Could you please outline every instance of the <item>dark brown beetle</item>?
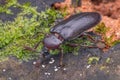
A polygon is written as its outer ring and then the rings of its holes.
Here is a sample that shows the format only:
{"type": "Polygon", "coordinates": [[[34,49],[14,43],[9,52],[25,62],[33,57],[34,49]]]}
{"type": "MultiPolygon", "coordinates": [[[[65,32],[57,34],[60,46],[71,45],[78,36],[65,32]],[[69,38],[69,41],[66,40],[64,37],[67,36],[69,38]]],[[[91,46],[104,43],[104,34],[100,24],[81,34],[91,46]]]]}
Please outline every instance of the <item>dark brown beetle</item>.
{"type": "Polygon", "coordinates": [[[42,55],[46,58],[50,57],[49,54],[49,50],[59,49],[61,54],[60,63],[60,65],[62,65],[63,53],[62,48],[61,50],[60,45],[64,42],[69,41],[75,39],[80,36],[81,36],[83,32],[93,27],[98,24],[101,20],[101,15],[99,13],[95,12],[83,12],[72,16],[65,20],[59,23],[53,27],[51,28],[50,32],[51,33],[46,36],[45,37],[43,40],[43,42],[44,46],[42,51],[42,55]]]}
{"type": "MultiPolygon", "coordinates": [[[[60,45],[64,42],[70,40],[72,40],[78,37],[85,31],[93,27],[99,23],[101,19],[101,17],[99,13],[95,12],[85,12],[81,13],[74,15],[63,21],[59,23],[53,27],[51,28],[50,33],[49,35],[45,36],[44,40],[43,41],[45,51],[46,52],[48,51],[49,54],[49,50],[58,49],[60,50],[61,56],[61,61],[63,56],[62,50],[60,49],[60,45]]],[[[62,65],[62,61],[60,63],[60,65],[62,65]]],[[[44,54],[44,49],[43,51],[43,56],[44,54]]]]}

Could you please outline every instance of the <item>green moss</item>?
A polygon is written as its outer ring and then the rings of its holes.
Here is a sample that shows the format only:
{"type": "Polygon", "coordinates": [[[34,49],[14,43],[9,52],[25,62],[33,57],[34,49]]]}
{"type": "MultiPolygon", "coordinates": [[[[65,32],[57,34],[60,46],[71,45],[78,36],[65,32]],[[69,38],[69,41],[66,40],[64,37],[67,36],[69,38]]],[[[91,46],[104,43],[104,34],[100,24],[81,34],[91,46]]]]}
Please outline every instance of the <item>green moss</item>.
{"type": "Polygon", "coordinates": [[[94,31],[100,34],[104,34],[103,35],[110,29],[106,27],[104,23],[101,23],[97,25],[94,29],[94,31]]]}
{"type": "Polygon", "coordinates": [[[113,46],[120,43],[120,40],[116,40],[118,41],[114,41],[112,44],[113,46]]]}
{"type": "Polygon", "coordinates": [[[88,64],[97,63],[99,61],[99,57],[90,57],[88,60],[88,64]]]}
{"type": "Polygon", "coordinates": [[[112,58],[107,58],[106,61],[106,63],[110,63],[111,59],[112,58]]]}
{"type": "Polygon", "coordinates": [[[110,28],[107,28],[104,23],[101,23],[95,27],[94,30],[96,32],[102,35],[103,38],[106,43],[110,46],[112,46],[120,42],[120,40],[115,41],[113,42],[112,40],[114,36],[114,34],[109,37],[109,39],[106,35],[106,32],[109,31],[110,28]]]}
{"type": "Polygon", "coordinates": [[[9,14],[13,14],[11,10],[9,9],[11,6],[15,6],[17,4],[17,0],[2,0],[3,4],[1,5],[0,6],[0,14],[1,12],[4,13],[2,12],[9,14]]]}
{"type": "Polygon", "coordinates": [[[113,36],[114,34],[109,37],[109,38],[106,36],[104,36],[104,39],[107,44],[111,46],[112,46],[112,42],[113,36]]]}
{"type": "MultiPolygon", "coordinates": [[[[40,54],[33,52],[32,52],[25,50],[24,51],[24,46],[28,46],[33,48],[36,43],[43,40],[45,34],[50,32],[49,31],[50,27],[52,27],[53,26],[56,19],[61,18],[62,18],[62,14],[60,12],[56,11],[53,9],[47,9],[47,10],[43,12],[43,11],[39,13],[36,9],[37,9],[36,7],[32,7],[28,4],[27,3],[22,5],[21,6],[18,2],[16,6],[21,8],[22,11],[19,13],[13,22],[8,21],[10,22],[2,23],[4,22],[0,21],[0,60],[3,60],[1,59],[6,58],[11,55],[14,56],[15,56],[21,60],[27,60],[32,59],[37,57],[34,57],[40,54]],[[31,16],[33,17],[29,18],[25,15],[33,15],[31,16]]],[[[41,42],[37,49],[37,51],[40,51],[43,46],[41,42]]]]}

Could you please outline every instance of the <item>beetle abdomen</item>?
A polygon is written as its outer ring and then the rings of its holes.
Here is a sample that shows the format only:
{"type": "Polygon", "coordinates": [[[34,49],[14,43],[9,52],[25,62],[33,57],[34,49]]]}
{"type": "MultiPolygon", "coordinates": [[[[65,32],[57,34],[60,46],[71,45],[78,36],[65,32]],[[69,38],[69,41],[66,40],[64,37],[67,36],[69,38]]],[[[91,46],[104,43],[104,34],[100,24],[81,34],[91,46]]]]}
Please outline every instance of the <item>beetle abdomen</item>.
{"type": "Polygon", "coordinates": [[[60,34],[65,40],[69,40],[73,39],[77,37],[83,32],[93,27],[99,23],[101,19],[101,17],[99,13],[95,12],[82,12],[84,13],[80,13],[72,16],[56,25],[51,29],[51,32],[55,32],[60,34]]]}

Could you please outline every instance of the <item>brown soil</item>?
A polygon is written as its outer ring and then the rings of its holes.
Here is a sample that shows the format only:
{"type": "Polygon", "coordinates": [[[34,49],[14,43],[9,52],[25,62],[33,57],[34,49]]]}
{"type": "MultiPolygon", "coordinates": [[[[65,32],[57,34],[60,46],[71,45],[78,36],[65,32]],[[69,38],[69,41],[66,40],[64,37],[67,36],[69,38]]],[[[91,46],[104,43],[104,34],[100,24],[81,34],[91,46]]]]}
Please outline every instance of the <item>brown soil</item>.
{"type": "Polygon", "coordinates": [[[106,33],[106,37],[109,38],[112,36],[112,42],[118,40],[120,40],[120,0],[82,0],[82,6],[75,7],[71,6],[71,0],[65,0],[65,2],[59,3],[55,3],[54,6],[58,9],[60,9],[64,10],[62,9],[67,8],[66,11],[69,15],[73,14],[75,11],[90,12],[95,11],[99,12],[102,16],[102,21],[100,22],[104,22],[106,26],[106,27],[110,28],[106,33]]]}

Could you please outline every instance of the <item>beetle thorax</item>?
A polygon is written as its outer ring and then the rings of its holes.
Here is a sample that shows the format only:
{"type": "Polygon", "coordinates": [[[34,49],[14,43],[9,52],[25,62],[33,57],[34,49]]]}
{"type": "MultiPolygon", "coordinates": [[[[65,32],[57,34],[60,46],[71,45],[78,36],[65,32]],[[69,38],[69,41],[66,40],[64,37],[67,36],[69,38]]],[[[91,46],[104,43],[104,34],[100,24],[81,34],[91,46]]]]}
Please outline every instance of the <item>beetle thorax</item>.
{"type": "Polygon", "coordinates": [[[60,36],[60,35],[56,33],[53,33],[48,35],[44,38],[43,42],[44,46],[48,48],[49,49],[55,49],[59,48],[60,44],[63,42],[63,38],[61,37],[60,36]]]}

